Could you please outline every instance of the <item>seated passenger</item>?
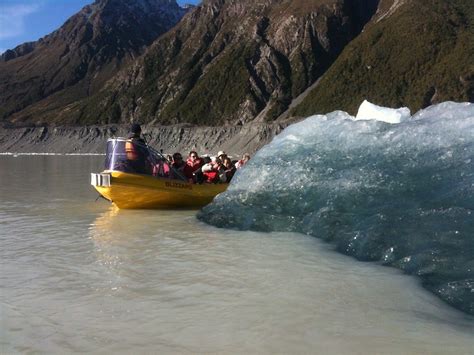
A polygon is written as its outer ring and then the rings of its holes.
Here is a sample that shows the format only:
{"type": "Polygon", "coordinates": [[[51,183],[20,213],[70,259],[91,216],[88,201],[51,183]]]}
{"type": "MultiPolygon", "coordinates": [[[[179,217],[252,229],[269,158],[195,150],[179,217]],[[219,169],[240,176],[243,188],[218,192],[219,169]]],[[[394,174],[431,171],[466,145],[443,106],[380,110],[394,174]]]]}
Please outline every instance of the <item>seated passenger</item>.
{"type": "Polygon", "coordinates": [[[184,169],[186,165],[180,153],[174,153],[172,157],[172,161],[171,168],[172,166],[171,173],[172,171],[171,177],[174,178],[178,178],[180,179],[186,176],[184,174],[184,169]]]}
{"type": "Polygon", "coordinates": [[[224,159],[223,164],[225,175],[225,181],[222,182],[230,182],[236,171],[236,169],[230,158],[229,159],[228,157],[224,159]]]}
{"type": "Polygon", "coordinates": [[[213,158],[212,161],[203,165],[202,170],[205,180],[205,182],[212,183],[224,183],[230,181],[235,172],[235,168],[232,163],[231,159],[227,157],[224,152],[224,154],[219,154],[217,158],[213,158]],[[223,161],[219,160],[223,158],[223,161]]]}
{"type": "Polygon", "coordinates": [[[219,169],[218,171],[219,164],[216,158],[213,158],[212,161],[208,162],[203,165],[201,169],[204,177],[204,181],[208,183],[216,183],[220,181],[219,176],[219,169]]]}
{"type": "Polygon", "coordinates": [[[164,160],[159,160],[153,167],[153,176],[158,177],[165,177],[165,178],[169,177],[170,169],[169,165],[167,161],[163,159],[164,160]]]}
{"type": "Polygon", "coordinates": [[[184,168],[184,173],[189,182],[197,182],[196,175],[200,170],[203,164],[203,160],[199,157],[196,151],[191,151],[188,156],[188,158],[186,162],[186,166],[184,168]]]}
{"type": "MultiPolygon", "coordinates": [[[[202,163],[201,167],[200,167],[193,172],[193,179],[196,183],[201,184],[204,182],[207,182],[207,177],[204,175],[203,170],[204,165],[206,165],[211,163],[211,158],[210,158],[207,156],[201,158],[202,162],[202,163]]],[[[207,169],[209,172],[211,169],[211,167],[209,164],[207,169]]]]}
{"type": "Polygon", "coordinates": [[[223,163],[224,159],[227,158],[227,154],[223,151],[219,151],[217,154],[217,162],[219,163],[223,163]]]}
{"type": "Polygon", "coordinates": [[[239,160],[235,165],[236,169],[239,169],[243,167],[250,159],[250,155],[248,153],[244,153],[246,154],[243,154],[242,159],[239,160]]]}

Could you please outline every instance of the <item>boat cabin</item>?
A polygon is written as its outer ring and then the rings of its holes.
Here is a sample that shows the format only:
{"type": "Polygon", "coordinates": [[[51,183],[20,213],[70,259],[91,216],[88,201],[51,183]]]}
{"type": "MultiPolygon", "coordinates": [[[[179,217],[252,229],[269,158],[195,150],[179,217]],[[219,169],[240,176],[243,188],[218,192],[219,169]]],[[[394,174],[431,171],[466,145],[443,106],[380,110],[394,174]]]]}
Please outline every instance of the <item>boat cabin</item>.
{"type": "Polygon", "coordinates": [[[156,177],[187,181],[183,174],[171,167],[171,163],[167,161],[165,157],[154,149],[137,139],[113,138],[107,141],[105,166],[105,170],[148,175],[156,177]]]}

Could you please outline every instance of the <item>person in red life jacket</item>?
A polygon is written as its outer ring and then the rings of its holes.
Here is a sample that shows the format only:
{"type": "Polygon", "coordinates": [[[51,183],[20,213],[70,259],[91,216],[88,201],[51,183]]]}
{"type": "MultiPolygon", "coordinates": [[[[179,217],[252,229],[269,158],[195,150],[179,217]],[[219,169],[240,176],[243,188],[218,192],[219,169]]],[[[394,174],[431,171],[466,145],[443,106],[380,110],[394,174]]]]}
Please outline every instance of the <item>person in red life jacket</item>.
{"type": "Polygon", "coordinates": [[[196,151],[190,151],[184,169],[184,173],[189,182],[197,182],[196,179],[196,173],[200,171],[200,169],[204,163],[203,162],[203,161],[198,155],[196,151]]]}
{"type": "Polygon", "coordinates": [[[202,167],[201,170],[204,177],[204,182],[209,183],[215,183],[219,182],[219,174],[218,167],[219,165],[216,158],[213,158],[211,161],[208,157],[206,161],[205,159],[205,163],[202,167]]]}
{"type": "Polygon", "coordinates": [[[223,162],[223,166],[225,175],[225,182],[230,182],[236,171],[236,169],[230,158],[226,157],[223,162]]]}
{"type": "Polygon", "coordinates": [[[243,167],[250,159],[250,155],[248,153],[244,153],[246,154],[243,154],[242,159],[238,160],[236,164],[235,165],[236,169],[239,169],[243,167]]]}

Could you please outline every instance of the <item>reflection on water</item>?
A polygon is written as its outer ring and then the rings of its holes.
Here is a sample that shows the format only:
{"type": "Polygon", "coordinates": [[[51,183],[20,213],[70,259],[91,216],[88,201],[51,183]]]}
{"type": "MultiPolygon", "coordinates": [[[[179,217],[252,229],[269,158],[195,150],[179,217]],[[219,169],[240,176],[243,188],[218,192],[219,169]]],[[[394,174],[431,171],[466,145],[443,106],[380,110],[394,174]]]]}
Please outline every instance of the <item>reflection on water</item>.
{"type": "Polygon", "coordinates": [[[120,225],[119,223],[114,223],[114,218],[119,213],[119,209],[112,204],[109,209],[99,215],[99,217],[90,225],[89,232],[90,238],[94,241],[97,258],[101,263],[103,265],[109,266],[112,268],[120,263],[120,256],[113,252],[113,245],[119,242],[119,238],[120,234],[114,232],[120,225]]]}
{"type": "Polygon", "coordinates": [[[3,200],[0,206],[0,318],[0,353],[34,352],[55,353],[85,352],[100,353],[294,353],[472,353],[474,320],[447,307],[432,295],[422,290],[413,279],[383,267],[361,263],[335,253],[316,239],[298,234],[240,232],[213,228],[196,220],[194,211],[120,211],[104,201],[94,202],[96,195],[88,183],[87,175],[95,164],[100,165],[100,159],[75,157],[64,177],[61,172],[66,159],[43,163],[27,157],[28,166],[54,178],[46,194],[40,183],[46,176],[37,176],[26,184],[15,177],[26,169],[24,158],[0,157],[0,192],[3,200]]]}

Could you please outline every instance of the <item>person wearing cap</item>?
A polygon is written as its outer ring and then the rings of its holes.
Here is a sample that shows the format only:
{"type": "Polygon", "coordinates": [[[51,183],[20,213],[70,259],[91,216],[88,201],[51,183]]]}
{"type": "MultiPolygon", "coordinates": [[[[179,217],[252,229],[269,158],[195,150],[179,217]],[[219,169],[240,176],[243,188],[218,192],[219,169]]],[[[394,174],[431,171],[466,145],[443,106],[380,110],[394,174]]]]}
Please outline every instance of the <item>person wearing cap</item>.
{"type": "Polygon", "coordinates": [[[227,158],[227,154],[223,151],[219,151],[217,154],[217,160],[218,164],[220,162],[222,163],[225,158],[227,158]]]}

